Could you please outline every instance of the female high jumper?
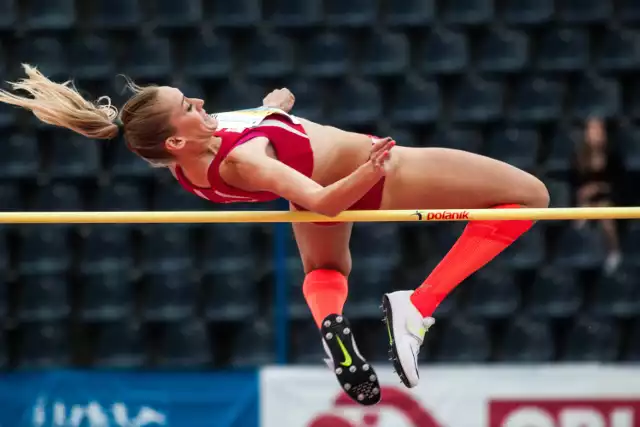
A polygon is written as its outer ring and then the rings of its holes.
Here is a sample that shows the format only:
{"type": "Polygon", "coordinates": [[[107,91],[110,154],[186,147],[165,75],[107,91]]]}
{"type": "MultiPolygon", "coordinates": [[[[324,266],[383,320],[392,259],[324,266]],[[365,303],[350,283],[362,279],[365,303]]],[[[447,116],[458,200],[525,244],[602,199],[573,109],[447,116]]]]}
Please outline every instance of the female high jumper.
{"type": "MultiPolygon", "coordinates": [[[[26,92],[27,97],[0,90],[0,101],[30,110],[43,122],[66,128],[93,139],[113,139],[122,133],[129,149],[153,165],[167,167],[186,190],[215,203],[260,202],[283,198],[289,201],[292,210],[307,210],[331,217],[345,210],[370,210],[547,208],[550,199],[545,185],[535,177],[508,164],[473,153],[443,148],[419,148],[396,146],[392,138],[378,138],[319,124],[289,114],[294,104],[294,96],[286,89],[276,90],[265,97],[261,108],[209,115],[204,110],[202,100],[185,96],[178,88],[130,85],[134,94],[119,111],[106,96],[91,102],[84,99],[69,81],[61,84],[51,81],[33,67],[24,65],[27,77],[11,84],[13,89],[26,92]]],[[[353,332],[342,312],[347,296],[347,283],[352,264],[349,246],[352,223],[315,224],[294,222],[293,229],[305,271],[303,293],[319,330],[328,360],[343,390],[355,401],[365,405],[376,404],[380,399],[380,386],[375,372],[358,350],[353,332]]],[[[392,362],[402,382],[409,388],[419,383],[418,354],[426,333],[435,321],[431,316],[440,303],[456,286],[499,254],[534,224],[528,220],[469,222],[456,243],[416,291],[400,291],[383,295],[382,305],[387,325],[392,362]]]]}

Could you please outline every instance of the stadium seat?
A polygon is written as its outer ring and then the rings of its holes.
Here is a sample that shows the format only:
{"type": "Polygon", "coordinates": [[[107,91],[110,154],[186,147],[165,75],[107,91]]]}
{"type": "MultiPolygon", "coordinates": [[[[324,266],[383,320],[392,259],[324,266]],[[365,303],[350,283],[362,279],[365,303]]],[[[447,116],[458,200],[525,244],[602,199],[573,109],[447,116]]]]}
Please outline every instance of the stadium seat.
{"type": "Polygon", "coordinates": [[[551,179],[547,178],[544,182],[549,192],[550,196],[550,207],[571,207],[572,200],[571,189],[570,185],[566,182],[555,179],[551,179]]]}
{"type": "Polygon", "coordinates": [[[305,118],[314,121],[322,121],[324,112],[323,91],[320,82],[313,80],[300,78],[291,82],[288,86],[295,96],[295,112],[296,116],[305,118]]]}
{"type": "Polygon", "coordinates": [[[478,77],[465,78],[456,89],[453,99],[453,119],[458,122],[487,122],[495,120],[501,116],[503,109],[503,89],[500,83],[488,81],[478,77]]]}
{"type": "Polygon", "coordinates": [[[27,27],[34,30],[62,30],[71,28],[75,22],[75,15],[74,0],[28,0],[26,10],[27,14],[25,22],[27,27]]]}
{"type": "Polygon", "coordinates": [[[240,368],[262,366],[274,363],[275,357],[273,346],[274,342],[271,325],[261,320],[255,322],[243,325],[235,336],[231,346],[231,360],[230,365],[235,368],[240,368]]]}
{"type": "Polygon", "coordinates": [[[423,146],[427,142],[418,138],[415,132],[413,132],[405,128],[396,127],[380,126],[377,130],[376,135],[391,136],[396,142],[398,144],[402,146],[415,147],[423,146]]]}
{"type": "Polygon", "coordinates": [[[252,78],[282,78],[287,77],[293,72],[294,62],[294,45],[286,38],[271,34],[265,34],[254,38],[249,44],[246,61],[247,66],[246,69],[247,75],[252,78]]]}
{"type": "Polygon", "coordinates": [[[518,82],[513,93],[512,106],[510,110],[509,116],[516,121],[521,122],[533,122],[554,121],[562,114],[563,108],[563,97],[565,89],[563,85],[556,81],[538,77],[530,79],[528,78],[518,82]]]}
{"type": "MultiPolygon", "coordinates": [[[[200,197],[185,190],[176,179],[169,178],[165,180],[157,181],[152,195],[151,204],[151,209],[155,211],[200,211],[210,207],[211,203],[200,197]]],[[[172,224],[172,227],[191,226],[194,224],[172,224]]]]}
{"type": "Polygon", "coordinates": [[[355,260],[349,278],[352,285],[349,291],[349,299],[345,306],[345,313],[353,319],[376,319],[380,318],[381,314],[379,307],[382,295],[387,291],[390,283],[393,283],[395,275],[395,261],[384,257],[369,257],[355,260]]]}
{"type": "Polygon", "coordinates": [[[613,362],[617,360],[620,354],[620,346],[621,342],[620,331],[616,326],[613,320],[607,317],[595,316],[581,316],[575,319],[566,336],[562,343],[561,353],[563,362],[613,362]]]}
{"type": "Polygon", "coordinates": [[[546,71],[575,71],[580,70],[588,64],[590,52],[589,51],[589,34],[585,30],[569,28],[557,28],[546,32],[541,37],[538,55],[537,67],[541,70],[546,71]]]}
{"type": "Polygon", "coordinates": [[[321,335],[315,325],[309,321],[299,325],[294,324],[291,334],[291,342],[292,354],[291,361],[296,364],[307,365],[317,365],[322,363],[327,356],[323,349],[321,342],[321,335]]]}
{"type": "Polygon", "coordinates": [[[585,227],[578,229],[573,226],[566,227],[560,236],[557,247],[556,262],[567,267],[582,269],[592,269],[600,267],[604,260],[604,250],[605,246],[601,230],[593,223],[588,223],[585,227]]]}
{"type": "Polygon", "coordinates": [[[20,277],[20,296],[17,311],[19,319],[26,321],[51,321],[65,318],[70,312],[70,305],[67,290],[69,284],[66,273],[47,273],[39,274],[23,273],[20,277]]]}
{"type": "Polygon", "coordinates": [[[19,337],[18,354],[18,368],[28,370],[32,369],[53,368],[59,369],[65,366],[69,361],[69,356],[68,349],[70,349],[67,329],[63,323],[59,322],[30,322],[20,324],[18,330],[19,337]]]}
{"type": "Polygon", "coordinates": [[[222,263],[218,266],[214,265],[203,277],[201,281],[204,289],[203,298],[204,312],[207,319],[213,321],[242,321],[256,316],[258,311],[258,303],[256,293],[256,286],[243,264],[222,263]]]}
{"type": "Polygon", "coordinates": [[[402,27],[422,27],[431,24],[435,18],[435,0],[397,0],[387,3],[387,10],[382,14],[388,25],[393,28],[402,27]]]}
{"type": "Polygon", "coordinates": [[[147,273],[143,300],[142,314],[145,319],[151,321],[158,321],[186,319],[194,313],[196,303],[199,297],[198,292],[198,288],[194,280],[192,271],[187,268],[177,268],[170,269],[164,265],[162,270],[155,270],[147,273]]]}
{"type": "Polygon", "coordinates": [[[117,178],[130,178],[128,177],[139,178],[152,176],[153,170],[150,164],[129,150],[123,140],[118,140],[113,142],[112,155],[110,163],[109,171],[112,177],[117,178]]]}
{"type": "Polygon", "coordinates": [[[59,40],[53,37],[39,36],[24,39],[19,45],[18,56],[14,61],[18,60],[23,63],[33,64],[37,64],[37,67],[43,74],[52,79],[67,79],[71,76],[65,56],[65,48],[59,40]]]}
{"type": "Polygon", "coordinates": [[[91,210],[106,211],[140,211],[147,210],[147,204],[145,200],[146,197],[140,186],[116,181],[117,182],[100,187],[97,195],[91,210]]]}
{"type": "Polygon", "coordinates": [[[640,65],[640,59],[638,53],[640,50],[640,33],[637,31],[623,30],[610,30],[604,37],[598,52],[596,61],[599,68],[605,71],[624,71],[637,69],[640,65]]]}
{"type": "Polygon", "coordinates": [[[329,119],[331,124],[349,126],[371,124],[376,122],[382,113],[382,95],[376,85],[368,81],[360,80],[354,80],[350,81],[344,81],[336,87],[336,94],[335,104],[331,105],[329,119]]]}
{"type": "Polygon", "coordinates": [[[93,367],[98,368],[140,368],[144,365],[145,359],[145,352],[140,327],[137,323],[126,318],[122,318],[115,321],[98,324],[95,337],[96,341],[93,357],[93,367]]]}
{"type": "Polygon", "coordinates": [[[235,1],[221,0],[213,0],[204,4],[206,8],[209,4],[211,12],[206,18],[210,19],[216,27],[227,28],[251,28],[257,25],[261,18],[261,0],[239,0],[235,1]]]}
{"type": "MultiPolygon", "coordinates": [[[[10,127],[14,125],[16,120],[16,115],[17,109],[13,106],[4,103],[0,105],[0,128],[10,127]]],[[[1,47],[0,49],[0,61],[3,62],[7,62],[4,57],[1,47]]],[[[3,65],[0,63],[0,72],[5,72],[3,69],[3,65]]]]}
{"type": "Polygon", "coordinates": [[[47,226],[46,228],[36,227],[25,228],[22,232],[21,240],[18,250],[18,267],[21,272],[36,273],[54,273],[64,271],[69,267],[71,255],[66,232],[64,228],[47,226]]]}
{"type": "Polygon", "coordinates": [[[14,133],[5,140],[3,151],[4,153],[0,162],[0,178],[34,178],[40,170],[40,158],[38,144],[36,139],[33,135],[20,133],[14,133]]]}
{"type": "Polygon", "coordinates": [[[444,326],[441,337],[442,337],[439,350],[435,357],[438,362],[455,363],[482,363],[488,361],[491,349],[490,342],[490,336],[486,326],[482,320],[463,317],[456,317],[444,326]]]}
{"type": "Polygon", "coordinates": [[[386,258],[391,261],[395,262],[399,261],[401,250],[400,230],[398,225],[394,223],[377,224],[361,223],[353,227],[352,238],[350,244],[354,259],[375,258],[386,258]]]}
{"type": "Polygon", "coordinates": [[[165,225],[158,225],[157,227],[153,227],[146,229],[143,235],[142,250],[142,268],[148,272],[159,272],[165,270],[172,270],[192,267],[193,250],[189,235],[182,229],[165,225]]]}
{"type": "MultiPolygon", "coordinates": [[[[24,211],[25,207],[20,192],[20,188],[18,185],[6,184],[0,184],[0,200],[2,200],[2,206],[0,211],[4,212],[13,211],[24,211]]],[[[0,230],[4,227],[0,226],[0,230]]]]}
{"type": "Polygon", "coordinates": [[[302,288],[305,276],[302,264],[299,258],[291,258],[287,260],[286,267],[288,291],[288,301],[287,306],[288,310],[288,314],[292,320],[307,320],[311,319],[311,313],[305,300],[302,288]]]}
{"type": "Polygon", "coordinates": [[[420,53],[420,64],[423,72],[431,74],[451,74],[464,72],[470,60],[467,42],[463,33],[442,29],[435,29],[428,37],[420,53]]]}
{"type": "MultiPolygon", "coordinates": [[[[9,285],[6,279],[7,275],[5,270],[2,274],[2,278],[0,281],[0,316],[5,319],[8,314],[9,304],[9,285]]],[[[0,328],[0,346],[2,342],[2,332],[3,328],[0,328]]],[[[2,246],[5,247],[6,245],[3,238],[2,246]]],[[[6,248],[1,250],[6,251],[6,248]]],[[[0,355],[0,360],[2,357],[0,355]]],[[[0,354],[2,354],[1,350],[0,354]]]]}
{"type": "MultiPolygon", "coordinates": [[[[83,211],[82,196],[77,186],[67,184],[57,183],[47,187],[39,187],[33,198],[30,206],[30,210],[41,211],[83,211]]],[[[48,225],[48,227],[70,228],[64,224],[48,225]]]]}
{"type": "Polygon", "coordinates": [[[87,24],[92,28],[104,30],[117,30],[134,29],[139,26],[142,20],[141,13],[138,2],[129,0],[95,0],[90,3],[91,9],[87,18],[87,24]]]}
{"type": "Polygon", "coordinates": [[[211,348],[206,325],[202,322],[194,319],[181,322],[171,323],[167,323],[164,328],[164,332],[159,351],[159,366],[174,369],[178,368],[183,369],[187,368],[198,369],[207,366],[212,362],[211,348]]]}
{"type": "Polygon", "coordinates": [[[391,118],[392,122],[403,125],[412,124],[425,124],[433,122],[438,119],[440,114],[441,98],[439,86],[433,81],[425,81],[418,78],[406,78],[396,86],[393,94],[390,100],[391,106],[391,118]]]}
{"type": "Polygon", "coordinates": [[[84,136],[74,134],[68,131],[56,131],[54,133],[49,147],[51,151],[48,154],[48,172],[52,178],[56,179],[73,178],[81,178],[96,177],[101,169],[101,162],[98,142],[89,140],[84,136]]]}
{"type": "Polygon", "coordinates": [[[223,263],[242,265],[247,268],[257,261],[256,256],[257,249],[253,242],[254,227],[249,224],[235,224],[231,225],[225,224],[214,224],[206,227],[204,233],[204,244],[201,250],[205,257],[203,267],[204,271],[214,271],[223,263]]]}
{"type": "Polygon", "coordinates": [[[199,24],[202,19],[202,4],[200,0],[182,0],[179,2],[168,0],[155,0],[149,4],[153,9],[153,23],[162,29],[192,29],[199,24]]]}
{"type": "Polygon", "coordinates": [[[325,10],[325,18],[326,22],[329,26],[342,27],[357,27],[374,26],[377,16],[378,0],[352,0],[348,2],[340,0],[325,0],[324,4],[325,10]]]}
{"type": "Polygon", "coordinates": [[[288,28],[305,28],[315,26],[321,22],[322,16],[322,0],[308,0],[304,1],[294,0],[275,0],[272,5],[273,11],[268,18],[271,23],[277,27],[288,28]]]}
{"type": "MultiPolygon", "coordinates": [[[[104,37],[93,35],[89,35],[81,37],[75,38],[69,50],[70,54],[70,61],[74,77],[81,79],[111,79],[115,73],[116,66],[112,51],[113,51],[112,42],[108,37],[104,37]]],[[[89,145],[89,142],[84,143],[89,145]]]]}
{"type": "Polygon", "coordinates": [[[540,141],[538,134],[534,128],[515,127],[511,126],[506,128],[500,129],[492,132],[488,139],[486,152],[488,156],[503,161],[521,169],[529,171],[533,170],[537,164],[536,160],[537,158],[540,141]]]}
{"type": "Polygon", "coordinates": [[[623,263],[612,275],[601,275],[596,283],[591,310],[594,314],[619,317],[631,317],[636,315],[640,310],[640,294],[638,290],[636,279],[637,275],[637,268],[627,263],[623,263]]]}
{"type": "Polygon", "coordinates": [[[516,312],[520,303],[520,293],[513,274],[506,266],[495,263],[492,263],[472,275],[468,280],[466,293],[468,297],[466,312],[475,318],[479,317],[492,319],[497,318],[507,318],[516,312]]]}
{"type": "Polygon", "coordinates": [[[618,17],[622,22],[629,23],[636,23],[640,22],[640,4],[635,0],[621,0],[617,3],[618,5],[618,17]]]}
{"type": "Polygon", "coordinates": [[[480,46],[480,58],[478,64],[480,70],[484,72],[517,72],[522,70],[528,65],[529,51],[529,45],[527,36],[524,33],[501,28],[499,29],[492,29],[483,39],[480,46]]]}
{"type": "Polygon", "coordinates": [[[152,80],[165,79],[169,77],[172,71],[171,52],[170,45],[168,39],[159,37],[137,37],[130,43],[125,68],[126,74],[133,79],[147,79],[152,80]]]}
{"type": "Polygon", "coordinates": [[[554,339],[553,333],[549,323],[541,319],[519,315],[509,322],[498,352],[498,359],[507,363],[537,363],[552,362],[555,356],[554,339]]]}
{"type": "Polygon", "coordinates": [[[305,46],[303,55],[304,55],[302,70],[305,75],[313,77],[335,77],[344,75],[348,71],[350,54],[348,45],[343,37],[335,33],[323,33],[312,38],[305,46]]]}
{"type": "Polygon", "coordinates": [[[80,279],[81,288],[80,309],[80,317],[85,321],[115,321],[133,314],[133,304],[135,300],[134,289],[131,282],[128,269],[113,267],[106,267],[100,271],[81,274],[80,279]]]}
{"type": "Polygon", "coordinates": [[[615,117],[619,113],[621,100],[620,89],[617,81],[613,79],[609,79],[593,77],[583,77],[578,83],[574,90],[574,94],[573,101],[571,105],[573,112],[575,118],[584,120],[590,117],[597,116],[603,118],[615,117]]]}
{"type": "Polygon", "coordinates": [[[621,125],[617,132],[616,139],[616,144],[623,151],[624,155],[625,168],[632,172],[636,172],[640,171],[640,128],[629,124],[621,125]]]}
{"type": "Polygon", "coordinates": [[[366,38],[363,50],[363,57],[360,63],[360,68],[363,75],[368,76],[389,76],[400,75],[408,69],[410,58],[410,47],[408,39],[402,34],[398,33],[390,33],[376,32],[371,37],[366,38]]]}
{"type": "Polygon", "coordinates": [[[134,255],[131,237],[127,228],[111,225],[95,225],[84,230],[82,234],[82,242],[80,256],[80,268],[83,273],[95,274],[103,271],[122,270],[126,270],[133,266],[134,255]]]}
{"type": "Polygon", "coordinates": [[[542,224],[529,230],[500,255],[500,259],[512,269],[521,270],[532,270],[538,267],[543,262],[545,254],[545,243],[542,224]]]}
{"type": "Polygon", "coordinates": [[[226,77],[231,71],[232,50],[230,40],[224,37],[218,37],[207,39],[199,37],[184,47],[185,51],[185,73],[189,78],[205,79],[209,79],[226,77]]]}
{"type": "Polygon", "coordinates": [[[17,9],[17,4],[18,0],[0,0],[0,30],[6,30],[11,29],[16,22],[18,14],[17,9]]]}
{"type": "Polygon", "coordinates": [[[577,23],[581,24],[594,23],[606,23],[613,14],[613,6],[612,2],[604,2],[597,0],[562,0],[558,2],[558,12],[560,19],[570,23],[577,23]]]}
{"type": "Polygon", "coordinates": [[[473,128],[451,127],[437,129],[432,139],[431,145],[435,146],[439,146],[457,149],[478,153],[480,152],[483,140],[481,135],[478,130],[473,128]]]}
{"type": "Polygon", "coordinates": [[[539,270],[533,283],[528,290],[528,294],[524,299],[527,303],[525,311],[535,317],[543,318],[547,317],[552,318],[568,318],[576,314],[582,305],[582,292],[579,287],[577,281],[576,273],[573,269],[563,267],[556,265],[545,265],[539,270]]]}
{"type": "Polygon", "coordinates": [[[6,335],[4,329],[0,329],[0,370],[5,370],[9,362],[8,351],[9,346],[8,345],[6,335]]]}
{"type": "Polygon", "coordinates": [[[557,176],[567,176],[570,172],[573,159],[575,152],[576,144],[581,136],[580,130],[563,127],[559,127],[554,132],[550,142],[550,151],[544,163],[545,172],[557,176]]]}
{"type": "Polygon", "coordinates": [[[628,333],[627,340],[628,344],[623,356],[623,360],[626,361],[636,362],[640,361],[640,319],[635,319],[631,324],[628,329],[628,333]]]}
{"type": "Polygon", "coordinates": [[[262,100],[268,93],[266,89],[256,84],[243,81],[233,81],[228,84],[225,84],[218,93],[216,111],[232,111],[256,107],[261,104],[262,100]]]}
{"type": "Polygon", "coordinates": [[[443,4],[442,16],[445,22],[449,24],[477,25],[490,22],[493,17],[494,7],[493,0],[451,0],[443,4]]]}
{"type": "Polygon", "coordinates": [[[510,25],[536,25],[548,22],[554,17],[554,0],[507,0],[504,9],[503,15],[506,23],[510,25]]]}

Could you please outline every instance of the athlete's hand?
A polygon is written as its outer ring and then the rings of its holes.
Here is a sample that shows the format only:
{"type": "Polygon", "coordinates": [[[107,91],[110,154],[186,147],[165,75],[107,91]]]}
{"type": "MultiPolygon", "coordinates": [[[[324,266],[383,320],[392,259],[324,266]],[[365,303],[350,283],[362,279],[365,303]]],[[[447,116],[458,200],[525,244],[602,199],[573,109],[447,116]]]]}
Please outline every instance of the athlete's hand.
{"type": "Polygon", "coordinates": [[[282,89],[277,89],[268,94],[263,100],[263,106],[268,107],[273,107],[282,109],[286,112],[290,112],[295,102],[295,98],[289,89],[285,88],[280,88],[282,89]]]}
{"type": "Polygon", "coordinates": [[[369,157],[369,161],[373,166],[376,171],[384,175],[386,171],[385,166],[390,157],[390,151],[395,145],[395,141],[390,137],[389,137],[379,139],[372,145],[371,152],[369,157]]]}

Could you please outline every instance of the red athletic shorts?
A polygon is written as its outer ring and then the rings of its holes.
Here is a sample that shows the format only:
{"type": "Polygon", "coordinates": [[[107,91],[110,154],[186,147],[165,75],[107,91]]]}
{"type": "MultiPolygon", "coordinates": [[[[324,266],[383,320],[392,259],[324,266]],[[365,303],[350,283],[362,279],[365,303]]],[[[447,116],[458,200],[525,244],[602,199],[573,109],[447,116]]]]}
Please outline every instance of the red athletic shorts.
{"type": "MultiPolygon", "coordinates": [[[[381,205],[384,190],[385,178],[383,177],[360,199],[353,205],[347,209],[351,211],[358,210],[378,210],[381,205]]],[[[312,224],[328,226],[339,224],[339,222],[321,222],[312,224]]],[[[307,211],[307,209],[292,203],[296,210],[303,211],[307,211]]],[[[372,143],[381,138],[371,136],[372,143]]]]}

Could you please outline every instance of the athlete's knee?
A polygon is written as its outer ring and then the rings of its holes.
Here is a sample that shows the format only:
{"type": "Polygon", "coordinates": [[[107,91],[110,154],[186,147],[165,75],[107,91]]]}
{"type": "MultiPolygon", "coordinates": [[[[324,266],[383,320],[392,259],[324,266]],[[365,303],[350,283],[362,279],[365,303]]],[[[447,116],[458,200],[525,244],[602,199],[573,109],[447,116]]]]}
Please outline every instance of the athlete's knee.
{"type": "Polygon", "coordinates": [[[548,208],[550,201],[550,197],[549,192],[545,184],[540,180],[534,176],[530,175],[530,183],[527,185],[525,206],[529,208],[548,208]]]}
{"type": "Polygon", "coordinates": [[[306,259],[303,256],[303,261],[302,259],[305,274],[309,274],[314,271],[321,270],[328,270],[335,271],[341,274],[346,277],[348,277],[351,271],[352,264],[351,259],[347,259],[330,261],[314,262],[314,260],[306,259]]]}

